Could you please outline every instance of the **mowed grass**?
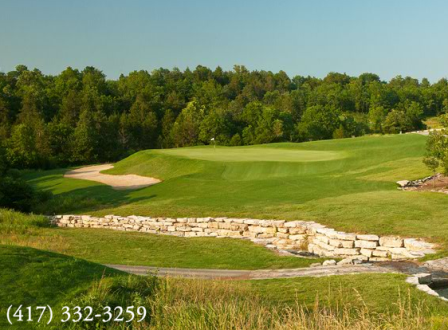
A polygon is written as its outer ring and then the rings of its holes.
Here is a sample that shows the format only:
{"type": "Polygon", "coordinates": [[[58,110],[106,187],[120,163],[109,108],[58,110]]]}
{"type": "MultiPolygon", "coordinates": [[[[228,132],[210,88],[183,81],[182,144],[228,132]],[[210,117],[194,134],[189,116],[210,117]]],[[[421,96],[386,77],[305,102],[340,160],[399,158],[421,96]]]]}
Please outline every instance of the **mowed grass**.
{"type": "MultiPolygon", "coordinates": [[[[25,247],[7,246],[0,245],[0,283],[1,287],[0,294],[0,311],[2,316],[0,320],[0,328],[4,329],[9,328],[6,317],[6,312],[9,306],[13,304],[16,308],[20,305],[37,307],[49,305],[56,309],[53,312],[57,312],[56,307],[87,289],[94,281],[98,281],[103,277],[112,277],[125,274],[107,267],[67,256],[25,247]]],[[[27,329],[33,328],[31,324],[22,323],[22,328],[27,329]]]]}
{"type": "Polygon", "coordinates": [[[114,264],[137,265],[161,267],[200,268],[233,269],[269,269],[306,267],[315,262],[322,262],[324,259],[309,259],[286,256],[280,256],[264,247],[245,240],[205,238],[192,238],[188,239],[176,237],[133,232],[123,232],[104,229],[78,229],[50,227],[47,219],[41,216],[29,216],[14,212],[0,209],[0,244],[17,245],[31,247],[73,256],[97,263],[106,264],[114,264]]]}
{"type": "Polygon", "coordinates": [[[185,157],[191,159],[196,159],[209,161],[226,162],[305,162],[326,161],[345,157],[343,152],[300,150],[295,149],[285,150],[274,148],[246,147],[203,147],[185,148],[158,150],[157,153],[168,155],[185,157]]]}
{"type": "MultiPolygon", "coordinates": [[[[41,250],[49,248],[56,242],[67,244],[67,253],[83,255],[92,259],[103,260],[105,251],[110,250],[108,257],[114,260],[145,260],[148,253],[159,253],[157,246],[164,244],[157,240],[149,250],[145,244],[153,235],[122,233],[100,230],[53,229],[41,216],[23,215],[17,212],[1,211],[0,231],[2,240],[10,237],[10,244],[21,237],[29,245],[39,245],[41,249],[0,244],[0,287],[0,311],[4,316],[9,305],[37,306],[42,305],[51,305],[55,314],[52,328],[60,329],[71,325],[59,323],[62,306],[91,306],[100,313],[102,306],[145,306],[151,314],[151,329],[220,328],[227,329],[238,324],[241,329],[282,329],[286,328],[326,329],[401,328],[414,329],[433,328],[446,323],[447,315],[447,303],[421,292],[404,281],[406,275],[396,274],[372,274],[243,281],[222,281],[168,278],[157,280],[125,274],[102,265],[74,257],[41,250]],[[135,249],[140,244],[141,250],[135,249]]],[[[203,245],[200,251],[184,245],[176,245],[171,243],[163,254],[177,264],[184,262],[178,258],[204,260],[210,265],[216,264],[211,255],[202,259],[203,245]],[[176,255],[177,251],[183,249],[186,255],[176,255]]],[[[233,243],[229,241],[216,239],[209,242],[210,253],[216,259],[222,259],[219,249],[215,249],[214,242],[233,243]]],[[[238,251],[233,252],[235,260],[244,255],[251,256],[251,249],[238,251]]],[[[29,329],[36,325],[23,322],[17,328],[29,329]]],[[[0,328],[7,328],[6,318],[1,318],[0,328]]],[[[120,324],[108,324],[110,329],[119,328],[120,324]]],[[[194,241],[178,239],[180,243],[194,241]]]]}
{"type": "Polygon", "coordinates": [[[64,170],[28,173],[28,180],[38,187],[52,191],[57,196],[51,205],[45,205],[41,208],[48,213],[76,213],[165,216],[225,216],[290,220],[297,219],[314,220],[341,230],[383,234],[400,234],[406,236],[426,237],[444,245],[448,236],[448,196],[442,194],[398,191],[396,185],[396,180],[420,178],[430,174],[422,162],[427,138],[416,134],[405,134],[322,141],[296,144],[284,143],[236,148],[223,148],[203,147],[167,150],[150,150],[139,152],[119,162],[107,174],[136,174],[160,178],[164,182],[147,188],[134,191],[115,191],[107,186],[91,182],[63,178],[64,170]],[[340,158],[330,160],[304,161],[265,160],[269,153],[290,155],[295,153],[318,152],[337,154],[340,158]],[[225,155],[231,152],[233,160],[220,161],[203,160],[198,158],[212,158],[223,150],[225,155]],[[252,148],[259,154],[259,161],[243,161],[252,148]]]}
{"type": "MultiPolygon", "coordinates": [[[[50,326],[37,326],[38,312],[34,313],[34,322],[16,322],[14,328],[24,329],[43,328],[59,329],[66,328],[78,328],[74,323],[61,323],[63,306],[93,306],[94,313],[101,313],[103,305],[127,307],[133,305],[146,307],[150,316],[150,322],[140,326],[134,322],[135,329],[167,329],[218,328],[227,329],[237,325],[242,329],[273,329],[297,327],[311,329],[359,329],[352,324],[362,325],[369,329],[376,325],[387,325],[392,328],[422,329],[445,323],[447,314],[447,303],[419,291],[404,282],[405,275],[385,274],[353,275],[316,278],[301,278],[254,281],[221,281],[169,278],[157,280],[129,275],[84,260],[29,248],[0,245],[0,286],[0,309],[4,317],[9,306],[51,306],[55,316],[50,326]]],[[[109,329],[121,329],[123,324],[112,323],[103,325],[99,319],[97,326],[105,326],[109,329]]],[[[0,328],[10,328],[5,317],[0,318],[0,328]]],[[[79,328],[99,328],[92,323],[80,323],[79,328]]]]}

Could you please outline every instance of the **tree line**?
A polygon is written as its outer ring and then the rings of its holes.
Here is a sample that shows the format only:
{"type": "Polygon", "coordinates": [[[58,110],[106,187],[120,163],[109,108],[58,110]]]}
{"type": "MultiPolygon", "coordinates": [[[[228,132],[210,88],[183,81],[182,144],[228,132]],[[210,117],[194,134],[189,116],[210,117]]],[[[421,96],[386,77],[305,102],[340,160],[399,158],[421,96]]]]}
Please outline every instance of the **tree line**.
{"type": "Polygon", "coordinates": [[[214,70],[199,65],[195,70],[161,69],[151,71],[134,71],[115,80],[107,79],[101,71],[93,67],[87,67],[81,71],[69,67],[58,75],[46,75],[37,69],[31,70],[20,64],[14,71],[0,74],[0,146],[10,167],[19,168],[45,168],[75,164],[114,161],[139,150],[151,148],[168,148],[208,144],[213,137],[218,145],[236,146],[285,141],[304,141],[359,136],[369,133],[397,133],[423,128],[422,118],[443,113],[448,109],[448,83],[445,78],[433,84],[426,79],[419,80],[409,77],[398,76],[387,82],[375,74],[369,73],[354,77],[339,73],[330,73],[324,78],[296,76],[291,78],[284,72],[250,71],[243,66],[236,66],[229,72],[218,67],[214,70]]]}

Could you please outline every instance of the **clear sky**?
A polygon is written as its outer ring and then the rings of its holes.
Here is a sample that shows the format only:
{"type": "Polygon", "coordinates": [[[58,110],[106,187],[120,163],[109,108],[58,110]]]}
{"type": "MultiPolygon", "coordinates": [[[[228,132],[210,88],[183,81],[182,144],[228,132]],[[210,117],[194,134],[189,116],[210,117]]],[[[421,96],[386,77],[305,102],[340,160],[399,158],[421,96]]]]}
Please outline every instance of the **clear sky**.
{"type": "Polygon", "coordinates": [[[0,70],[5,72],[13,69],[18,64],[24,64],[31,68],[37,67],[45,73],[56,74],[69,66],[81,69],[89,65],[99,68],[110,78],[116,78],[122,73],[143,69],[150,71],[160,67],[194,68],[199,64],[214,68],[219,65],[228,71],[235,64],[241,64],[252,70],[286,71],[291,77],[298,74],[322,77],[331,71],[344,72],[353,76],[365,72],[375,72],[385,80],[400,74],[421,78],[426,77],[433,81],[448,76],[448,1],[444,0],[270,0],[162,0],[0,0],[0,70]]]}

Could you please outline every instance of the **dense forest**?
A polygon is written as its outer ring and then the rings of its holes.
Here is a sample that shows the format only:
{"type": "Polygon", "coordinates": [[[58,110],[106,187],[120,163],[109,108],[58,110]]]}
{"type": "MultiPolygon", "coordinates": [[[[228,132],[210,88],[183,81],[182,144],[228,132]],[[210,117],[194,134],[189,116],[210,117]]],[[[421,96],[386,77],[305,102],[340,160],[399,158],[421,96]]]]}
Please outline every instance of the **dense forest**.
{"type": "Polygon", "coordinates": [[[377,75],[368,73],[355,77],[333,72],[322,79],[298,76],[291,78],[284,72],[250,71],[243,66],[235,66],[232,71],[224,71],[219,67],[214,70],[199,65],[195,70],[159,69],[152,72],[140,71],[121,76],[116,80],[110,80],[97,68],[87,67],[81,71],[69,67],[57,76],[47,75],[36,69],[31,70],[20,64],[15,71],[0,74],[0,144],[5,162],[14,168],[45,168],[75,164],[114,161],[141,149],[156,148],[167,148],[207,144],[214,138],[217,144],[234,146],[284,141],[304,141],[358,136],[368,133],[396,133],[423,128],[422,118],[446,112],[448,108],[448,83],[445,78],[431,85],[427,79],[421,80],[398,76],[387,82],[381,80],[377,75]]]}

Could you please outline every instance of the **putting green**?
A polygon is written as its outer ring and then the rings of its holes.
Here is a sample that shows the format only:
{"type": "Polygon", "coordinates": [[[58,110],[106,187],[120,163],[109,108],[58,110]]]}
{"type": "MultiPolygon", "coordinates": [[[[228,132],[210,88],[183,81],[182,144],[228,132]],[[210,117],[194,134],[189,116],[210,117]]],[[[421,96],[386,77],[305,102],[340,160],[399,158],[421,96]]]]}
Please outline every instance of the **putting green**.
{"type": "Polygon", "coordinates": [[[212,147],[196,147],[192,148],[184,148],[161,150],[156,151],[168,155],[179,156],[194,159],[222,162],[307,162],[326,161],[344,158],[344,152],[322,151],[316,151],[292,149],[285,149],[262,147],[255,148],[253,147],[216,147],[216,150],[212,147]]]}

